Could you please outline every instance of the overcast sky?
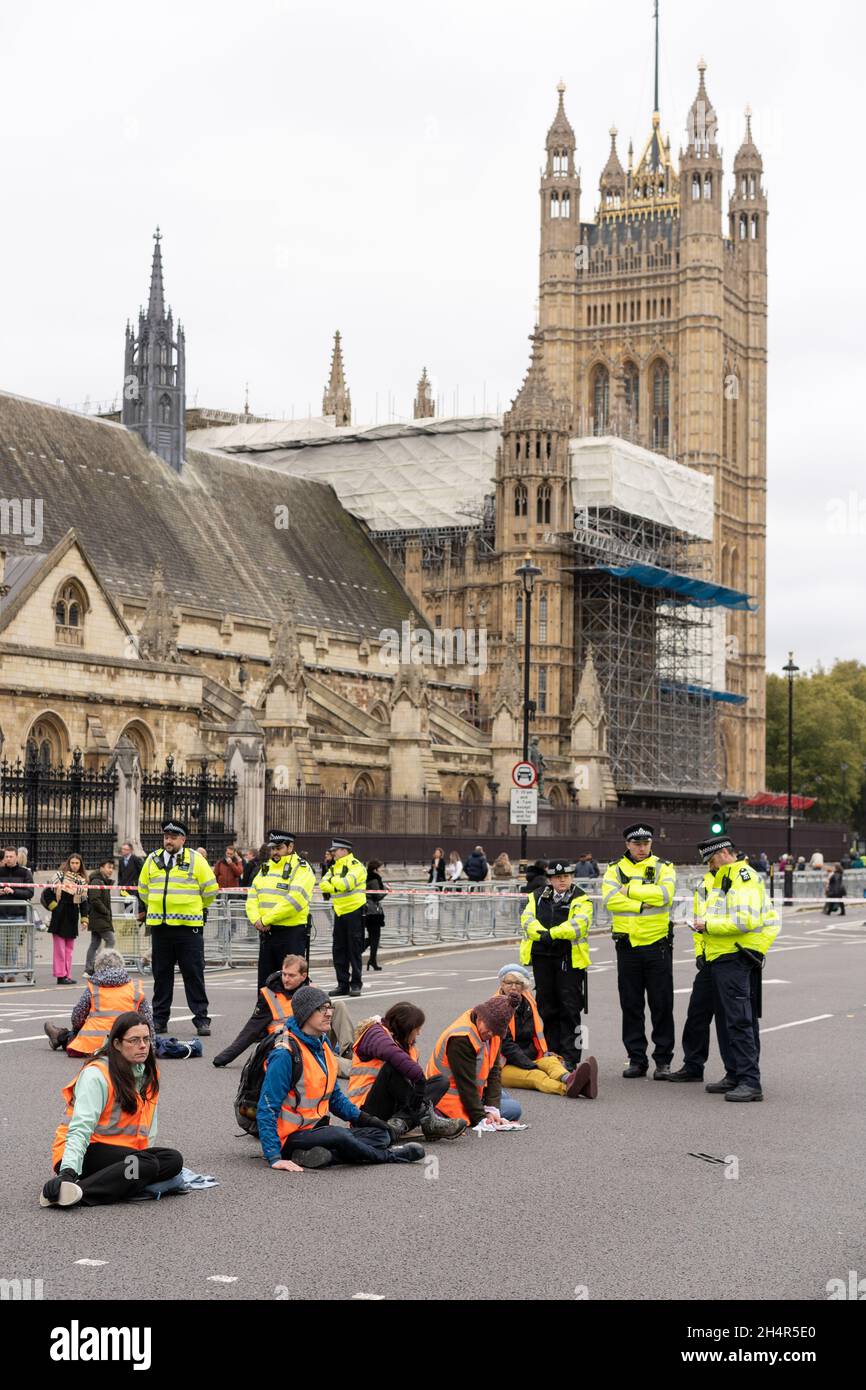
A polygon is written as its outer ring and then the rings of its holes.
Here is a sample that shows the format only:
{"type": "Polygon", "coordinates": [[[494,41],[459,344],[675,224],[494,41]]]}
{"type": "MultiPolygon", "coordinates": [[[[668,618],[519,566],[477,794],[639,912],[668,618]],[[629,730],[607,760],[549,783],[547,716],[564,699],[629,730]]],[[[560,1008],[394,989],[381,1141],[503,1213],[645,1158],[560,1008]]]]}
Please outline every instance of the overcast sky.
{"type": "MultiPolygon", "coordinates": [[[[162,228],[167,298],[186,327],[188,400],[225,410],[241,409],[247,380],[252,411],[277,415],[319,413],[334,328],[341,328],[356,421],[410,417],[416,380],[426,363],[444,412],[506,408],[525,372],[537,289],[538,173],[561,77],[582,173],[581,217],[592,218],[611,122],[639,150],[649,130],[652,104],[652,0],[524,4],[524,0],[440,0],[434,7],[391,0],[206,0],[149,0],[148,5],[34,0],[0,16],[0,131],[2,290],[0,388],[62,404],[107,403],[122,384],[123,327],[147,295],[154,225],[162,228]]],[[[750,103],[770,201],[768,667],[778,670],[791,646],[801,667],[864,654],[866,510],[862,405],[864,296],[863,80],[864,10],[850,2],[661,0],[661,111],[677,152],[703,53],[728,173],[750,103]]]]}

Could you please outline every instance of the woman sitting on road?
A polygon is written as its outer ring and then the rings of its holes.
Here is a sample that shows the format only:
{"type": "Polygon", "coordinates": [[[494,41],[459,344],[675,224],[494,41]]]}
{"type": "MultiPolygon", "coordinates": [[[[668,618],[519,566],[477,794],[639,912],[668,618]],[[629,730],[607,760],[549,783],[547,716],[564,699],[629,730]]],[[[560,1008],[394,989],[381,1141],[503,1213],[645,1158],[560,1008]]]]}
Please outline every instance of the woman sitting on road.
{"type": "Polygon", "coordinates": [[[500,994],[508,999],[515,1011],[502,1042],[502,1084],[520,1089],[533,1089],[544,1093],[593,1099],[597,1096],[597,1063],[595,1057],[589,1057],[570,1070],[560,1056],[550,1052],[545,1039],[542,1020],[530,988],[531,980],[528,970],[516,963],[503,967],[499,972],[500,994]]]}
{"type": "Polygon", "coordinates": [[[149,1185],[175,1177],[183,1168],[182,1154],[172,1149],[155,1147],[159,1082],[150,1029],[138,1012],[126,1012],[114,1021],[106,1047],[81,1069],[74,1081],[61,1090],[66,1103],[66,1115],[56,1132],[51,1153],[55,1176],[45,1183],[39,1201],[41,1206],[103,1205],[139,1196],[149,1185]]]}
{"type": "Polygon", "coordinates": [[[71,1028],[62,1028],[46,1020],[43,1026],[53,1050],[66,1049],[67,1055],[76,1057],[91,1056],[102,1050],[115,1019],[123,1014],[136,1011],[153,1034],[153,1015],[140,981],[133,981],[126,968],[123,957],[118,951],[104,948],[97,953],[93,974],[72,1011],[71,1028]]]}
{"type": "Polygon", "coordinates": [[[386,1121],[394,1138],[398,1139],[419,1125],[426,1140],[457,1137],[466,1127],[466,1120],[437,1115],[434,1108],[448,1091],[448,1080],[444,1075],[428,1081],[418,1061],[417,1041],[425,1020],[422,1010],[410,1002],[400,1001],[391,1006],[383,1018],[374,1016],[361,1022],[356,1031],[348,1093],[350,1100],[369,1114],[386,1121]]]}

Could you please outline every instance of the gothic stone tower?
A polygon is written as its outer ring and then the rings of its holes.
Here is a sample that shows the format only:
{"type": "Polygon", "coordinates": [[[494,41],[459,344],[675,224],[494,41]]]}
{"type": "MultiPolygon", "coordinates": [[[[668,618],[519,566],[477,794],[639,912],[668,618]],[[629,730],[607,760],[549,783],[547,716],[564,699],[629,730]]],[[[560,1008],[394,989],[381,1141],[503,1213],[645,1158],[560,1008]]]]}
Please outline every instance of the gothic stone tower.
{"type": "Polygon", "coordinates": [[[334,416],[338,427],[351,425],[351,400],[350,393],[346,385],[341,344],[341,335],[338,329],[334,337],[334,343],[328,384],[323,395],[323,416],[334,416]]]}
{"type": "Polygon", "coordinates": [[[547,137],[547,161],[541,180],[540,331],[546,375],[555,394],[567,402],[576,434],[618,434],[713,476],[715,487],[715,523],[710,572],[719,582],[749,592],[759,604],[757,613],[739,612],[727,617],[725,689],[748,699],[723,717],[721,758],[726,789],[751,794],[764,786],[766,398],[766,254],[767,204],[762,185],[762,165],[749,125],[735,161],[727,237],[722,228],[722,157],[701,61],[698,90],[687,119],[687,144],[676,171],[657,108],[653,113],[650,134],[635,165],[631,145],[624,170],[612,130],[610,154],[601,176],[599,205],[593,221],[580,223],[574,135],[565,113],[561,83],[556,115],[547,137]]]}
{"type": "Polygon", "coordinates": [[[150,289],[147,313],[140,310],[137,336],[128,322],[126,328],[122,424],[141,435],[147,447],[161,456],[174,469],[180,473],[185,455],[185,336],[179,321],[175,338],[171,308],[165,313],[160,231],[156,228],[150,289]]]}

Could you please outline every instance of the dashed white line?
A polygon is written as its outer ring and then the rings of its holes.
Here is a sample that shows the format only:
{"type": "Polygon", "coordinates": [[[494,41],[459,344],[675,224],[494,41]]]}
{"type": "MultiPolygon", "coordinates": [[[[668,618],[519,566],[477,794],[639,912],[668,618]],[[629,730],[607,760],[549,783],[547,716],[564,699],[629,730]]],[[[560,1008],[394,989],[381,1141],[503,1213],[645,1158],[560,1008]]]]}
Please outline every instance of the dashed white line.
{"type": "Polygon", "coordinates": [[[108,1262],[103,1260],[84,1258],[75,1261],[76,1265],[95,1267],[103,1266],[108,1262]]]}
{"type": "Polygon", "coordinates": [[[833,1014],[824,1014],[805,1019],[793,1021],[768,1028],[761,1028],[761,1035],[771,1032],[792,1027],[832,1018],[833,1014]]]}
{"type": "Polygon", "coordinates": [[[238,1276],[214,1275],[212,1276],[208,1276],[208,1282],[215,1282],[228,1284],[233,1283],[238,1281],[238,1276]]]}

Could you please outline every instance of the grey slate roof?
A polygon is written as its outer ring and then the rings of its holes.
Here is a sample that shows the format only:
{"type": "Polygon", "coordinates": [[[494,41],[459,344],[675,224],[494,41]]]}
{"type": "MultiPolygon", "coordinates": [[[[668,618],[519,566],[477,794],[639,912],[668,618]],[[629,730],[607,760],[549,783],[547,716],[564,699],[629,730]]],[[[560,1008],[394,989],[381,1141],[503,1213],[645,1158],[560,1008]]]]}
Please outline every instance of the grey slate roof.
{"type": "MultiPolygon", "coordinates": [[[[148,598],[156,560],[162,560],[167,591],[175,604],[261,618],[277,618],[290,597],[299,623],[372,635],[384,627],[397,627],[414,607],[358,521],[344,510],[329,484],[284,476],[231,457],[190,450],[180,477],[123,426],[0,392],[0,497],[44,499],[44,536],[38,549],[48,551],[73,527],[106,587],[118,598],[148,598]],[[288,507],[289,530],[276,529],[275,508],[288,507]]],[[[12,579],[19,583],[16,558],[34,556],[22,537],[0,535],[12,579]]]]}

